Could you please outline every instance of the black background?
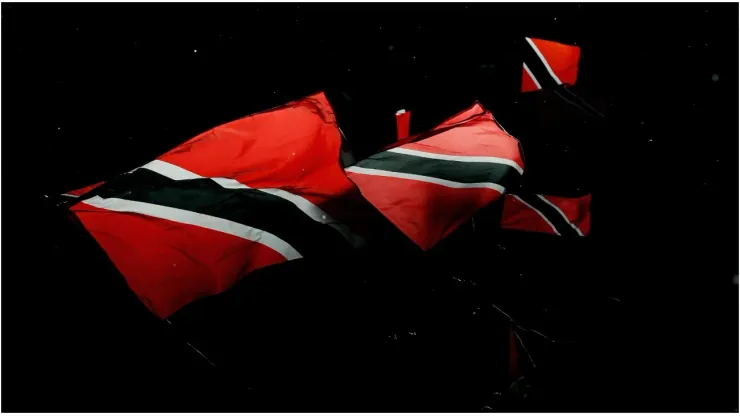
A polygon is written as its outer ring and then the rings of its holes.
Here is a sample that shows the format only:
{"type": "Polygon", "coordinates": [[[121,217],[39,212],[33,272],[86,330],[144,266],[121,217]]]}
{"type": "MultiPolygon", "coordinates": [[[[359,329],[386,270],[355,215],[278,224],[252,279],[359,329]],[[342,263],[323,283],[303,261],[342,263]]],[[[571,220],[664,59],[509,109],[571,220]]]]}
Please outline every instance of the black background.
{"type": "MultiPolygon", "coordinates": [[[[511,59],[523,35],[579,44],[584,52],[577,90],[609,117],[611,134],[593,138],[591,162],[599,168],[587,173],[594,197],[594,258],[588,271],[593,280],[607,282],[631,307],[620,323],[620,349],[607,350],[593,369],[605,384],[592,410],[737,410],[737,287],[731,280],[737,274],[738,8],[736,4],[136,4],[2,4],[4,278],[3,358],[6,407],[20,410],[60,406],[73,411],[88,387],[117,392],[113,397],[157,397],[165,377],[151,365],[177,356],[173,349],[122,342],[123,338],[148,339],[134,323],[125,328],[106,320],[95,291],[74,281],[79,265],[52,256],[48,222],[35,215],[44,195],[75,189],[142,164],[176,144],[218,124],[324,89],[333,94],[349,91],[355,98],[346,134],[362,152],[392,138],[392,115],[398,108],[411,108],[417,132],[480,98],[506,126],[507,117],[516,120],[518,79],[509,76],[520,63],[511,59]]],[[[553,139],[553,159],[563,151],[553,139]]],[[[568,398],[590,402],[589,393],[568,398]]],[[[107,401],[109,411],[126,403],[107,401]]],[[[509,131],[517,136],[517,123],[509,131]]]]}

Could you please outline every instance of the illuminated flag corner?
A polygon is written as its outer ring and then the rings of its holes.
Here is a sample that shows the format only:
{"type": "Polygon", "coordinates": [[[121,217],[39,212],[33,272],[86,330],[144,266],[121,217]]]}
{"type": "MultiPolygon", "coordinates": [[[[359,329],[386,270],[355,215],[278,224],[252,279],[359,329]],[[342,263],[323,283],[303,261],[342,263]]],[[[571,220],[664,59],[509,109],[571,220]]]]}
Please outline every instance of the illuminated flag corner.
{"type": "Polygon", "coordinates": [[[506,194],[504,201],[504,206],[501,221],[501,227],[505,229],[549,234],[561,236],[580,237],[588,235],[590,231],[590,208],[591,194],[576,198],[520,193],[522,194],[506,194]]]}
{"type": "Polygon", "coordinates": [[[417,136],[417,140],[386,149],[346,169],[347,175],[358,187],[365,198],[371,203],[391,222],[423,250],[428,250],[466,221],[478,210],[503,196],[507,189],[518,182],[523,172],[523,163],[518,141],[501,129],[492,114],[477,103],[472,107],[449,119],[427,133],[417,136]]]}
{"type": "Polygon", "coordinates": [[[228,289],[249,272],[263,267],[301,258],[329,258],[362,247],[366,241],[343,220],[362,215],[356,199],[351,196],[360,192],[345,174],[339,161],[341,137],[332,108],[322,92],[291,103],[218,126],[176,147],[148,164],[106,182],[67,193],[70,198],[77,197],[70,209],[101,247],[140,299],[159,317],[166,318],[190,302],[228,289]]]}
{"type": "Polygon", "coordinates": [[[575,85],[577,81],[580,57],[580,47],[551,41],[533,38],[525,38],[521,92],[537,91],[548,87],[560,85],[575,85]]]}

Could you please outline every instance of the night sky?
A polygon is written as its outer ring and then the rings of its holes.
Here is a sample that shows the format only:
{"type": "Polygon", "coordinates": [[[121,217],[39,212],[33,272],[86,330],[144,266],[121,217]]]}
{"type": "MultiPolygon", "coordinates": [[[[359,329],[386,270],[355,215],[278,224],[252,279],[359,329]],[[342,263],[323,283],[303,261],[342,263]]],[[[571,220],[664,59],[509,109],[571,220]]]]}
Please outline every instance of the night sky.
{"type": "MultiPolygon", "coordinates": [[[[630,352],[621,358],[628,381],[606,400],[636,404],[643,400],[650,409],[737,410],[737,296],[738,208],[738,4],[2,4],[3,102],[4,276],[3,360],[47,354],[43,318],[58,311],[38,300],[52,294],[34,294],[58,277],[57,264],[48,260],[47,224],[29,215],[45,196],[78,188],[140,166],[173,146],[219,124],[322,90],[337,98],[337,114],[351,143],[362,154],[394,139],[393,113],[402,107],[412,110],[412,133],[422,131],[480,99],[529,152],[551,161],[570,160],[590,167],[586,171],[565,167],[546,175],[542,187],[573,193],[593,192],[593,258],[586,264],[594,281],[605,282],[632,306],[620,325],[622,339],[630,352]],[[559,117],[527,118],[530,110],[547,107],[546,97],[518,95],[521,66],[516,51],[525,35],[579,45],[583,51],[578,84],[572,89],[607,116],[606,132],[579,128],[559,117]],[[19,293],[28,316],[8,338],[9,297],[19,293]],[[38,241],[19,243],[29,229],[11,230],[12,223],[29,223],[38,241]],[[12,339],[29,339],[10,356],[6,344],[12,339]],[[569,142],[568,132],[578,130],[578,145],[569,142]]],[[[69,304],[85,303],[84,294],[55,292],[69,304]]],[[[70,323],[78,333],[94,332],[89,325],[70,323]]]]}

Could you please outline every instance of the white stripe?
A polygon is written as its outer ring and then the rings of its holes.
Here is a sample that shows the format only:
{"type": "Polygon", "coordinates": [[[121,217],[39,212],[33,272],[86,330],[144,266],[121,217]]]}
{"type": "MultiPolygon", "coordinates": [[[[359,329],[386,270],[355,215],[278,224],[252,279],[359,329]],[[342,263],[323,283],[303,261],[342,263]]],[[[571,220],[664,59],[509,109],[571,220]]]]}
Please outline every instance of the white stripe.
{"type": "Polygon", "coordinates": [[[412,180],[431,183],[451,188],[485,188],[495,190],[503,194],[505,192],[505,188],[500,185],[493,183],[462,183],[445,180],[433,177],[412,174],[389,171],[365,168],[353,166],[346,169],[346,171],[354,173],[377,176],[389,177],[412,180]]]}
{"type": "Polygon", "coordinates": [[[279,253],[288,260],[303,258],[292,246],[271,233],[231,221],[190,211],[165,206],[116,198],[103,198],[95,196],[83,201],[85,203],[100,208],[113,211],[142,214],[154,217],[213,230],[232,235],[267,246],[279,253]]]}
{"type": "Polygon", "coordinates": [[[387,150],[391,152],[432,159],[465,162],[467,163],[472,162],[478,162],[500,164],[507,165],[514,168],[521,174],[523,173],[523,169],[515,162],[511,160],[497,157],[487,156],[470,156],[452,155],[438,154],[400,147],[387,150]]]}
{"type": "Polygon", "coordinates": [[[76,198],[79,198],[79,196],[71,194],[64,193],[60,195],[63,196],[76,198]]]}
{"type": "MultiPolygon", "coordinates": [[[[299,196],[283,190],[274,188],[262,188],[257,190],[273,195],[286,200],[292,203],[313,220],[322,224],[328,225],[336,230],[356,248],[362,247],[365,243],[363,238],[353,233],[347,226],[336,221],[324,211],[306,199],[299,196]]],[[[233,179],[223,178],[213,178],[211,179],[226,189],[253,189],[233,179]]]]}
{"type": "Polygon", "coordinates": [[[541,213],[543,212],[541,212],[526,202],[516,195],[512,194],[510,194],[511,196],[515,198],[528,207],[534,211],[544,219],[551,228],[552,228],[556,235],[560,235],[560,234],[552,223],[548,220],[546,216],[541,213]]]}
{"type": "Polygon", "coordinates": [[[141,167],[155,172],[174,180],[184,180],[201,179],[201,176],[170,163],[156,159],[141,167]]]}
{"type": "Polygon", "coordinates": [[[575,224],[571,223],[567,216],[560,210],[558,206],[557,206],[541,195],[537,194],[536,196],[538,197],[546,203],[557,211],[573,229],[577,232],[579,236],[583,236],[582,232],[581,231],[575,224]]]}
{"type": "Polygon", "coordinates": [[[541,85],[537,80],[534,75],[529,68],[526,63],[523,63],[524,70],[526,71],[533,81],[534,82],[538,89],[542,89],[541,85]]]}
{"type": "MultiPolygon", "coordinates": [[[[337,230],[346,239],[350,242],[353,247],[360,248],[365,242],[361,237],[351,232],[347,226],[339,223],[317,206],[308,200],[302,197],[280,189],[270,188],[260,188],[256,190],[270,194],[286,200],[292,203],[312,219],[322,224],[328,225],[337,230]]],[[[156,160],[142,167],[176,180],[199,179],[203,177],[170,163],[158,160],[156,160]]],[[[233,179],[227,178],[209,178],[224,188],[229,189],[254,189],[233,179]]]]}
{"type": "Polygon", "coordinates": [[[557,84],[561,85],[562,83],[558,77],[552,69],[545,58],[534,43],[530,38],[526,37],[526,41],[529,43],[536,53],[550,74],[557,83],[557,84]]]}

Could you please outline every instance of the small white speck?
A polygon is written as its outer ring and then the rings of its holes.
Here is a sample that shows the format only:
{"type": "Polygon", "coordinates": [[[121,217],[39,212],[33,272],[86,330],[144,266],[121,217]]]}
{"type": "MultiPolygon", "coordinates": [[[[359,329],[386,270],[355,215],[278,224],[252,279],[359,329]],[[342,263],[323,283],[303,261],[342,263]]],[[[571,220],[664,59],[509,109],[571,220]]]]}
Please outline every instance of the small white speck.
{"type": "Polygon", "coordinates": [[[738,275],[734,275],[733,278],[733,283],[736,285],[738,285],[738,275]]]}
{"type": "Polygon", "coordinates": [[[327,216],[326,215],[322,215],[321,218],[322,220],[326,220],[327,218],[327,216]]]}
{"type": "Polygon", "coordinates": [[[61,127],[56,128],[59,130],[61,130],[61,127]]]}
{"type": "Polygon", "coordinates": [[[719,75],[717,74],[712,74],[711,79],[713,80],[711,81],[717,82],[719,78],[719,75]]]}
{"type": "Polygon", "coordinates": [[[557,19],[555,16],[554,18],[555,22],[557,19]]]}
{"type": "Polygon", "coordinates": [[[197,49],[196,49],[192,52],[197,53],[197,49]]]}
{"type": "Polygon", "coordinates": [[[415,60],[416,58],[416,56],[413,56],[412,59],[415,60]]]}
{"type": "Polygon", "coordinates": [[[294,152],[291,154],[294,156],[297,154],[294,152]]]}
{"type": "Polygon", "coordinates": [[[641,121],[640,124],[643,125],[646,123],[643,121],[641,121]]]}
{"type": "Polygon", "coordinates": [[[652,138],[647,141],[649,142],[653,142],[653,139],[652,138]]]}
{"type": "Polygon", "coordinates": [[[177,264],[173,264],[173,267],[177,266],[175,265],[177,264]]]}
{"type": "Polygon", "coordinates": [[[352,69],[348,68],[348,72],[352,71],[350,70],[352,69]]]}

